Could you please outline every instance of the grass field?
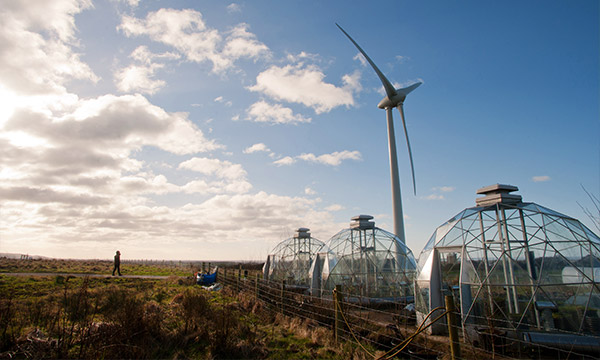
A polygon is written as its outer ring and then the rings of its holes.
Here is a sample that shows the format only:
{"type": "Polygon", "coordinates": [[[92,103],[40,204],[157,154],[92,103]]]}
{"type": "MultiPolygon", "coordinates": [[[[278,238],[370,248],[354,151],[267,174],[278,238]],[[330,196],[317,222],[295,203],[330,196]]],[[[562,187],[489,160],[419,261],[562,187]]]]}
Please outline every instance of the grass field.
{"type": "MultiPolygon", "coordinates": [[[[111,274],[113,269],[113,262],[108,260],[78,260],[46,259],[24,260],[2,258],[0,261],[0,273],[5,272],[18,272],[23,273],[27,272],[50,273],[100,274],[111,274]]],[[[121,263],[121,270],[122,274],[133,275],[154,275],[167,276],[171,275],[182,276],[188,276],[193,274],[198,269],[189,265],[183,265],[179,266],[166,262],[158,262],[150,264],[141,262],[125,261],[121,263]]]]}
{"type": "Polygon", "coordinates": [[[122,271],[127,274],[148,275],[173,275],[166,279],[143,279],[107,277],[39,276],[6,276],[1,272],[49,272],[109,274],[113,271],[111,261],[46,260],[20,260],[0,259],[0,358],[132,358],[173,359],[251,358],[264,359],[274,358],[319,359],[363,358],[363,354],[350,344],[334,345],[329,331],[309,322],[274,314],[266,310],[250,294],[230,292],[227,288],[219,292],[209,292],[194,284],[190,269],[162,265],[122,264],[122,271]]]}

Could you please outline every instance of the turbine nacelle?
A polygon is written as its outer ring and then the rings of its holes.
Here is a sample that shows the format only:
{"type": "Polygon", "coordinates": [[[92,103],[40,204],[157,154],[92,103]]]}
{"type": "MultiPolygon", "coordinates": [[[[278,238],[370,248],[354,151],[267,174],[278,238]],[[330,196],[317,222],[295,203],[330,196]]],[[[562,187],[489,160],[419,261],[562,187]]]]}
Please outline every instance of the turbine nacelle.
{"type": "Polygon", "coordinates": [[[382,99],[378,105],[378,108],[382,109],[393,108],[403,104],[404,101],[406,97],[406,95],[397,94],[390,99],[387,95],[382,99]]]}
{"type": "Polygon", "coordinates": [[[383,98],[379,104],[378,103],[378,108],[382,109],[398,107],[400,105],[402,105],[407,95],[423,83],[418,82],[414,84],[405,88],[397,89],[392,92],[391,97],[389,95],[383,98]]]}

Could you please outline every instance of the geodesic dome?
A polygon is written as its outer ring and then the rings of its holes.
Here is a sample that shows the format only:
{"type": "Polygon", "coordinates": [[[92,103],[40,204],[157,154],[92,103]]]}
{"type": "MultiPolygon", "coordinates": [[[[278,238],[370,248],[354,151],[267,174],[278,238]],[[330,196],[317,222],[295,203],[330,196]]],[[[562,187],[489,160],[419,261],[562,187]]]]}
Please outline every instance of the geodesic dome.
{"type": "Polygon", "coordinates": [[[416,264],[413,254],[398,237],[382,229],[375,227],[372,216],[362,215],[353,218],[349,228],[342,230],[328,240],[324,247],[324,251],[318,254],[318,259],[311,270],[313,277],[313,295],[316,290],[329,295],[336,285],[342,285],[344,293],[353,296],[373,298],[407,298],[413,295],[413,282],[416,269],[416,264]]]}
{"type": "Polygon", "coordinates": [[[324,244],[319,240],[311,236],[309,228],[299,228],[293,237],[284,240],[277,245],[268,257],[263,268],[263,277],[268,280],[275,281],[286,281],[287,285],[310,286],[309,272],[316,253],[324,244]]]}
{"type": "MultiPolygon", "coordinates": [[[[415,293],[415,304],[419,321],[432,309],[444,305],[444,295],[452,295],[461,312],[463,331],[472,338],[475,331],[484,328],[493,328],[519,332],[531,342],[557,343],[557,332],[600,335],[600,238],[577,220],[534,203],[524,203],[519,195],[509,194],[519,189],[513,186],[496,184],[478,190],[484,197],[477,198],[476,206],[464,210],[436,229],[419,257],[415,293]]],[[[433,332],[441,332],[442,326],[433,327],[433,332]]]]}

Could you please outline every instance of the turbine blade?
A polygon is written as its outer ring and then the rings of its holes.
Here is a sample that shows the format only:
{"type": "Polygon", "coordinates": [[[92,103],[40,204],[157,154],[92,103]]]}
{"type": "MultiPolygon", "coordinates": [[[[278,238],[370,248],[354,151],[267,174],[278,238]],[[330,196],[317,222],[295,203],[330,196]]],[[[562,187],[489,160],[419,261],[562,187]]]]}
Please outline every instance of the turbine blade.
{"type": "Polygon", "coordinates": [[[405,88],[399,89],[398,88],[397,92],[404,95],[405,96],[407,95],[418,87],[423,83],[420,82],[418,82],[405,88]]]}
{"type": "Polygon", "coordinates": [[[408,149],[409,156],[411,168],[413,184],[414,194],[416,197],[416,185],[414,168],[413,163],[412,153],[406,125],[403,107],[403,106],[402,102],[398,105],[398,109],[400,113],[404,129],[405,136],[408,149]]]}
{"type": "Polygon", "coordinates": [[[384,87],[386,93],[389,99],[390,99],[397,94],[396,90],[390,82],[378,68],[375,64],[369,57],[366,53],[354,40],[340,25],[336,23],[336,25],[350,40],[362,54],[366,59],[374,70],[380,79],[384,87]]]}

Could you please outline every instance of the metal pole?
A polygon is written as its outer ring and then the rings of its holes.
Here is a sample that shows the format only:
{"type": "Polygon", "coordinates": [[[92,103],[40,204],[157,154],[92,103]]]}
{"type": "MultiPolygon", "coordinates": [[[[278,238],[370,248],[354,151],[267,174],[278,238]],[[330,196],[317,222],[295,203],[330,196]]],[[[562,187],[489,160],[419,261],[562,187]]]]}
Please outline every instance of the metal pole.
{"type": "Polygon", "coordinates": [[[506,297],[509,313],[511,314],[515,313],[513,306],[511,287],[509,284],[507,258],[502,226],[502,221],[500,217],[499,208],[498,204],[496,206],[495,212],[496,216],[496,221],[498,229],[498,234],[502,252],[501,256],[505,285],[506,297]]]}
{"type": "MultiPolygon", "coordinates": [[[[483,252],[484,260],[485,276],[488,280],[484,280],[486,284],[481,284],[482,286],[486,286],[487,295],[488,295],[489,306],[490,314],[489,312],[490,318],[494,312],[494,305],[492,295],[491,288],[489,284],[489,265],[487,250],[487,246],[485,236],[485,230],[482,216],[482,212],[479,212],[479,218],[481,237],[481,241],[483,252]]],[[[461,302],[463,301],[461,296],[461,302]]]]}
{"type": "Polygon", "coordinates": [[[456,319],[455,306],[454,301],[452,296],[446,295],[445,297],[445,301],[447,313],[447,321],[449,333],[450,341],[451,359],[454,360],[460,359],[460,345],[457,328],[458,326],[456,319]]]}
{"type": "Polygon", "coordinates": [[[506,217],[505,210],[503,207],[501,210],[502,219],[504,230],[504,239],[506,243],[506,249],[508,257],[509,270],[509,274],[512,286],[511,287],[514,304],[515,313],[520,314],[517,292],[517,288],[514,274],[512,254],[510,241],[509,234],[506,217]]]}
{"type": "Polygon", "coordinates": [[[527,232],[524,219],[523,210],[519,208],[519,215],[520,219],[523,238],[525,252],[526,256],[525,256],[527,268],[528,272],[530,276],[530,283],[531,287],[532,295],[534,302],[533,311],[535,315],[537,328],[541,328],[541,324],[540,315],[538,310],[535,305],[537,302],[537,298],[535,281],[538,279],[535,273],[535,264],[532,264],[531,254],[529,248],[527,232]]]}
{"type": "Polygon", "coordinates": [[[393,116],[392,114],[393,108],[386,108],[389,153],[392,193],[393,211],[394,223],[394,233],[400,239],[403,244],[406,244],[403,217],[401,194],[396,147],[394,126],[393,123],[393,116]]]}

